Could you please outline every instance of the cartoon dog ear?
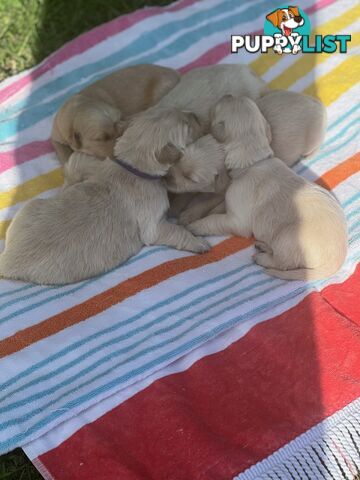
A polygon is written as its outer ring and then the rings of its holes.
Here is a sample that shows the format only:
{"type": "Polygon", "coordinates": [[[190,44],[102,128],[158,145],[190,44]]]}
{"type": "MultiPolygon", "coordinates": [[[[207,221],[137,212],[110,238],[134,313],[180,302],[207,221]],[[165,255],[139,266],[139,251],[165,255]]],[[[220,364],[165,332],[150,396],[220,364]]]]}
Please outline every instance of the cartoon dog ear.
{"type": "Polygon", "coordinates": [[[174,165],[175,164],[180,160],[181,156],[181,152],[173,143],[169,142],[162,148],[158,156],[157,157],[158,162],[162,164],[174,165]]]}
{"type": "Polygon", "coordinates": [[[273,26],[278,27],[278,10],[275,10],[266,16],[266,19],[270,21],[273,25],[273,26]]]}
{"type": "Polygon", "coordinates": [[[293,13],[295,17],[297,17],[301,16],[299,12],[299,11],[298,7],[294,6],[288,6],[288,10],[292,12],[293,13]]]}

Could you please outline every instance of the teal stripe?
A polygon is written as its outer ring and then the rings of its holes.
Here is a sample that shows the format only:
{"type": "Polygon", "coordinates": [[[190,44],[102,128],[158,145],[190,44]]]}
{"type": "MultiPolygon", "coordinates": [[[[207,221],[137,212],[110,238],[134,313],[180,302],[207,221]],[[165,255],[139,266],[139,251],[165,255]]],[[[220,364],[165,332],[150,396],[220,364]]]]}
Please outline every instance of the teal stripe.
{"type": "Polygon", "coordinates": [[[360,117],[357,117],[356,119],[352,121],[341,130],[340,129],[339,133],[330,138],[322,147],[322,151],[325,146],[330,144],[339,138],[343,136],[343,134],[347,132],[353,125],[355,125],[360,122],[360,117]]]}
{"type": "MultiPolygon", "coordinates": [[[[0,298],[6,297],[12,295],[16,293],[18,293],[31,289],[35,287],[35,285],[31,284],[26,284],[26,285],[16,289],[10,290],[0,293],[0,298]]],[[[3,304],[1,307],[3,308],[3,304]]]]}
{"type": "MultiPolygon", "coordinates": [[[[124,375],[118,377],[104,385],[66,404],[62,408],[51,412],[51,414],[43,418],[20,434],[16,434],[5,441],[0,443],[0,448],[5,451],[11,450],[12,446],[20,444],[31,435],[46,426],[50,423],[63,416],[65,412],[103,393],[107,392],[113,388],[126,382],[131,378],[148,372],[165,363],[176,359],[200,345],[208,341],[241,322],[251,319],[256,315],[294,299],[303,295],[306,290],[305,288],[300,288],[290,294],[279,298],[274,301],[266,303],[250,312],[234,317],[223,324],[218,325],[211,330],[194,338],[193,339],[158,357],[124,375]]],[[[231,309],[237,308],[239,305],[235,304],[231,309]]]]}
{"type": "Polygon", "coordinates": [[[329,126],[327,130],[330,131],[345,119],[347,119],[349,115],[358,110],[360,106],[360,102],[359,101],[356,105],[349,110],[347,111],[343,114],[335,121],[329,126]]]}
{"type": "MultiPolygon", "coordinates": [[[[114,69],[118,68],[120,62],[142,52],[145,45],[152,41],[152,45],[157,43],[156,33],[152,32],[139,38],[135,43],[108,57],[93,64],[84,66],[57,79],[54,83],[56,88],[51,83],[46,85],[46,91],[55,94],[59,89],[75,86],[56,99],[48,101],[24,111],[17,119],[10,119],[2,124],[0,131],[0,141],[3,141],[54,113],[64,101],[79,90],[77,83],[79,79],[103,69],[108,65],[113,65],[114,69]]],[[[148,53],[137,59],[135,63],[155,63],[181,53],[198,41],[212,33],[217,33],[226,29],[238,27],[243,23],[254,20],[259,17],[260,12],[266,12],[271,5],[276,6],[276,0],[263,1],[257,9],[250,7],[235,16],[233,11],[238,4],[237,0],[229,0],[213,9],[213,13],[223,14],[226,10],[232,11],[230,15],[218,21],[210,22],[194,31],[185,33],[156,53],[148,53]]],[[[192,26],[194,22],[194,16],[185,20],[175,22],[181,29],[192,26]]],[[[164,37],[172,33],[173,24],[169,23],[159,29],[164,37]]],[[[208,19],[209,12],[198,12],[195,16],[204,20],[208,19]]],[[[102,77],[101,73],[86,82],[82,86],[89,84],[102,77]]]]}

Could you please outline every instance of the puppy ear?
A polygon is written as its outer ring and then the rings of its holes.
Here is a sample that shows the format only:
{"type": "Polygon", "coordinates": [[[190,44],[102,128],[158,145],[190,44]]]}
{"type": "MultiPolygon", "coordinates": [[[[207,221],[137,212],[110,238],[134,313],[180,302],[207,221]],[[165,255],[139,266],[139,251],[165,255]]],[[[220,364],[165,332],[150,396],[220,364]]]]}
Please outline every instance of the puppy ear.
{"type": "Polygon", "coordinates": [[[161,150],[158,156],[157,157],[158,162],[162,164],[166,164],[173,165],[177,163],[180,160],[181,156],[181,152],[175,145],[170,142],[165,145],[161,150]]]}
{"type": "Polygon", "coordinates": [[[225,142],[225,123],[222,121],[218,123],[211,126],[211,132],[214,138],[220,143],[225,142]]]}
{"type": "Polygon", "coordinates": [[[73,131],[72,134],[72,141],[75,148],[76,149],[80,149],[82,145],[82,141],[80,132],[76,131],[73,131]]]}
{"type": "Polygon", "coordinates": [[[299,11],[298,7],[292,6],[288,6],[288,10],[289,10],[293,13],[295,17],[301,16],[299,12],[299,11]]]}
{"type": "Polygon", "coordinates": [[[128,127],[129,125],[129,121],[125,120],[120,120],[116,122],[115,123],[115,130],[118,136],[122,136],[125,131],[128,127]]]}
{"type": "Polygon", "coordinates": [[[277,27],[278,25],[278,10],[275,10],[266,16],[266,19],[270,21],[273,25],[273,26],[277,27]]]}

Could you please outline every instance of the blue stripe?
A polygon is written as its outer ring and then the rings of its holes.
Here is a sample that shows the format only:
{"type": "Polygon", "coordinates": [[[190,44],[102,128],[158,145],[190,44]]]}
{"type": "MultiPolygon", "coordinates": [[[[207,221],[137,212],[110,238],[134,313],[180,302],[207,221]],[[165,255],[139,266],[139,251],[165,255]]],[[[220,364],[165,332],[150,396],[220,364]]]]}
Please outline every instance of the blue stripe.
{"type": "MultiPolygon", "coordinates": [[[[100,345],[94,347],[70,362],[62,365],[50,373],[41,376],[19,387],[0,399],[2,403],[6,398],[27,388],[38,384],[66,371],[95,354],[108,347],[114,345],[119,344],[119,342],[127,340],[140,333],[145,332],[150,328],[163,322],[171,317],[182,313],[190,308],[195,306],[235,286],[241,282],[251,277],[263,274],[262,270],[258,269],[241,277],[217,290],[198,297],[189,303],[181,306],[171,311],[165,313],[147,323],[140,325],[132,330],[113,338],[100,345]]],[[[105,362],[113,356],[113,352],[110,356],[104,357],[99,361],[81,371],[77,371],[74,377],[71,381],[86,373],[90,372],[97,366],[105,362]]],[[[248,264],[235,270],[239,273],[253,266],[253,264],[248,264]]],[[[122,326],[127,327],[133,321],[130,317],[122,326]]],[[[215,302],[212,306],[216,305],[226,300],[221,300],[215,302]]],[[[192,312],[192,316],[198,315],[203,312],[192,312]]],[[[152,332],[149,337],[156,335],[158,332],[152,332]]],[[[215,277],[211,283],[216,283],[217,279],[215,277]]],[[[205,310],[211,308],[208,304],[205,310]]],[[[130,350],[134,347],[132,346],[126,348],[130,350]]],[[[144,339],[142,339],[139,344],[143,343],[144,339]]],[[[58,387],[57,385],[54,390],[55,392],[58,387]]],[[[133,345],[137,346],[140,342],[133,345]]],[[[3,411],[0,407],[0,413],[3,411]]],[[[268,278],[266,280],[274,280],[268,278]]]]}
{"type": "MultiPolygon", "coordinates": [[[[187,328],[170,339],[163,340],[155,345],[147,347],[137,352],[86,381],[65,392],[55,399],[54,398],[48,403],[32,410],[21,416],[7,420],[0,424],[0,431],[14,425],[25,422],[41,412],[45,409],[78,390],[89,385],[95,381],[102,378],[107,374],[117,369],[126,364],[169,345],[179,340],[190,332],[195,330],[200,326],[219,316],[261,296],[283,286],[287,281],[278,281],[278,285],[269,287],[254,295],[250,296],[207,316],[207,317],[194,323],[192,322],[187,328]]],[[[199,312],[191,314],[166,327],[159,330],[138,341],[132,345],[121,349],[108,355],[109,358],[116,357],[122,354],[126,354],[131,350],[142,344],[147,340],[176,329],[180,327],[190,320],[194,320],[195,315],[204,313],[211,308],[222,304],[237,297],[242,294],[247,292],[252,288],[256,288],[269,283],[272,279],[265,275],[267,278],[232,293],[218,302],[204,308],[199,312]]],[[[39,395],[33,395],[34,399],[42,398],[57,390],[57,385],[39,395]]],[[[75,379],[79,379],[82,375],[80,372],[69,379],[64,381],[59,384],[59,388],[70,383],[75,379]]],[[[1,408],[1,414],[12,409],[12,405],[1,408]]],[[[24,401],[16,402],[21,406],[28,402],[24,401]]],[[[89,373],[91,370],[89,367],[85,369],[89,373]]],[[[102,364],[103,359],[96,363],[102,364]]]]}
{"type": "MultiPolygon", "coordinates": [[[[142,52],[148,41],[156,44],[156,33],[152,32],[141,37],[131,45],[112,55],[91,65],[84,66],[58,79],[54,83],[46,84],[46,91],[54,93],[63,88],[75,85],[57,99],[45,102],[21,113],[18,118],[12,118],[4,122],[0,131],[0,141],[3,141],[54,113],[64,101],[79,90],[77,83],[79,79],[104,68],[108,65],[114,65],[114,69],[118,67],[119,62],[142,52]]],[[[259,17],[260,13],[271,8],[270,4],[276,7],[276,0],[261,1],[261,10],[250,7],[236,16],[233,12],[226,18],[206,24],[191,33],[187,32],[159,51],[154,53],[148,53],[137,59],[135,63],[155,63],[183,52],[196,42],[212,33],[216,33],[226,29],[238,27],[240,24],[254,20],[259,17]]],[[[189,19],[171,23],[178,24],[183,28],[192,26],[194,22],[194,16],[199,17],[204,20],[208,19],[209,12],[199,12],[189,19]]],[[[211,10],[217,13],[221,14],[228,10],[233,10],[238,4],[237,0],[229,0],[226,5],[222,4],[211,10]]],[[[170,23],[158,29],[164,37],[171,34],[174,26],[170,23]]],[[[84,85],[92,83],[104,75],[100,74],[87,81],[84,85]]]]}
{"type": "MultiPolygon", "coordinates": [[[[117,386],[126,382],[131,378],[148,372],[150,370],[162,365],[166,362],[173,361],[193,349],[236,325],[241,321],[248,320],[261,313],[276,306],[279,306],[288,301],[301,296],[307,289],[302,287],[287,295],[258,307],[252,311],[235,317],[205,333],[198,336],[189,341],[139,367],[126,374],[116,378],[110,382],[66,404],[60,409],[51,412],[51,414],[37,422],[31,427],[27,428],[25,432],[13,436],[0,444],[1,449],[5,451],[11,450],[13,446],[23,443],[24,440],[50,423],[63,416],[65,412],[117,386]]],[[[234,304],[231,309],[235,309],[238,305],[234,304]]]]}
{"type": "Polygon", "coordinates": [[[358,221],[353,224],[352,225],[349,229],[348,232],[350,233],[357,229],[360,225],[360,220],[358,221]]]}
{"type": "Polygon", "coordinates": [[[35,287],[35,285],[31,284],[27,284],[24,286],[11,290],[0,293],[0,298],[1,298],[12,295],[16,293],[19,293],[35,287]]]}
{"type": "MultiPolygon", "coordinates": [[[[29,305],[0,319],[0,325],[23,313],[25,313],[30,309],[35,308],[52,301],[74,293],[82,289],[117,270],[128,266],[144,258],[162,251],[171,250],[169,247],[157,247],[143,253],[135,256],[118,266],[103,274],[94,277],[81,283],[77,283],[75,287],[69,289],[69,285],[42,287],[38,290],[20,298],[16,298],[8,301],[1,305],[1,309],[3,309],[19,302],[25,301],[47,292],[57,290],[62,292],[47,298],[37,303],[29,305]]],[[[33,287],[36,285],[30,285],[33,287]]]]}

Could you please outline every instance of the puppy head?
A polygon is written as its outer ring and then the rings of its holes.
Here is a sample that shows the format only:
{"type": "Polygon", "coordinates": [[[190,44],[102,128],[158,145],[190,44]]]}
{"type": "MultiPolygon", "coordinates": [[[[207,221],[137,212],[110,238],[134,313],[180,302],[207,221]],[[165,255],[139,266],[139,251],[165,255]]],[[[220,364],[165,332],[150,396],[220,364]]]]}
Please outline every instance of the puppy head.
{"type": "Polygon", "coordinates": [[[154,175],[159,175],[164,176],[168,171],[170,166],[178,162],[186,147],[200,137],[203,129],[194,113],[180,111],[179,109],[156,106],[133,117],[127,129],[122,137],[117,140],[115,147],[115,157],[124,161],[141,171],[154,175]]]}
{"type": "Polygon", "coordinates": [[[298,28],[297,27],[304,24],[304,20],[300,14],[298,7],[290,6],[288,8],[282,9],[278,9],[270,13],[265,17],[275,26],[282,30],[298,28]]]}
{"type": "Polygon", "coordinates": [[[205,135],[186,147],[181,157],[176,163],[171,166],[166,177],[166,186],[168,190],[175,193],[186,192],[215,192],[215,182],[218,175],[225,168],[224,161],[224,151],[221,145],[210,135],[205,135]]]}
{"type": "Polygon", "coordinates": [[[211,114],[211,130],[214,137],[225,145],[226,159],[226,165],[228,169],[239,168],[244,168],[273,154],[269,144],[271,140],[271,132],[270,127],[254,101],[246,97],[234,97],[230,95],[225,95],[213,108],[211,114]]]}
{"type": "Polygon", "coordinates": [[[60,111],[57,119],[59,130],[71,148],[75,151],[80,151],[103,159],[109,156],[113,156],[113,151],[116,139],[122,134],[126,127],[126,122],[121,120],[121,112],[117,109],[106,103],[101,101],[88,98],[80,94],[71,98],[60,111]]]}

